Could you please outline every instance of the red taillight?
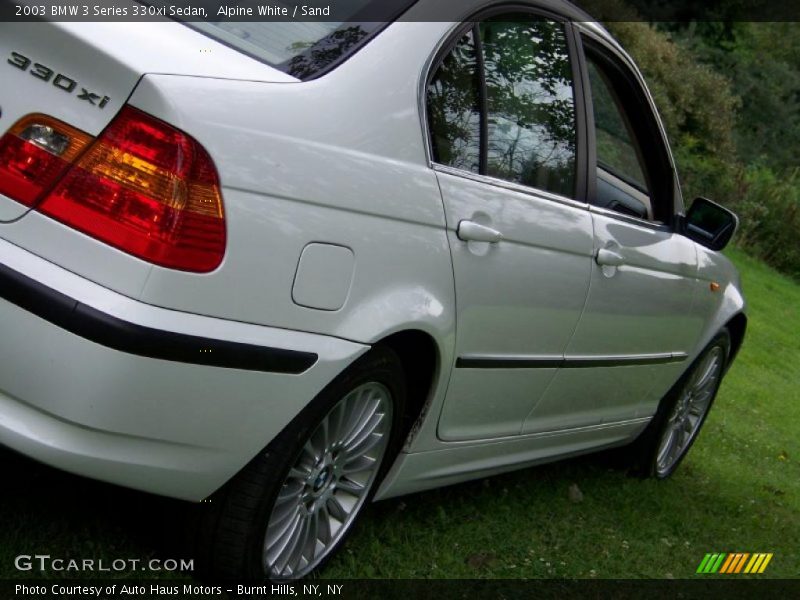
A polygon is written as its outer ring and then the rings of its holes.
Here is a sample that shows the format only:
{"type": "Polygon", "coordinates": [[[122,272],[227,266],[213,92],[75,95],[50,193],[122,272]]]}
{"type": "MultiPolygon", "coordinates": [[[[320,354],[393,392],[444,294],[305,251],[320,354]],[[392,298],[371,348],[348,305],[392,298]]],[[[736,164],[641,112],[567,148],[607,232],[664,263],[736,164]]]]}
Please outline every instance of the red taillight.
{"type": "Polygon", "coordinates": [[[0,193],[14,199],[27,206],[33,206],[42,194],[51,188],[65,172],[72,162],[85,148],[92,138],[86,134],[44,115],[30,115],[17,122],[12,128],[0,141],[0,193]]]}
{"type": "MultiPolygon", "coordinates": [[[[209,272],[218,267],[224,255],[226,236],[223,207],[216,168],[206,151],[192,138],[167,124],[131,107],[125,107],[94,143],[79,156],[62,178],[63,167],[54,180],[40,186],[50,190],[36,209],[61,222],[133,255],[161,266],[195,272],[209,272]]],[[[10,145],[11,157],[0,156],[3,166],[25,155],[10,145]]],[[[24,202],[20,193],[2,193],[24,202]]],[[[33,168],[29,168],[31,180],[36,181],[33,168]]],[[[39,193],[30,192],[25,198],[38,197],[39,193]]],[[[0,143],[0,154],[6,147],[0,143]]]]}

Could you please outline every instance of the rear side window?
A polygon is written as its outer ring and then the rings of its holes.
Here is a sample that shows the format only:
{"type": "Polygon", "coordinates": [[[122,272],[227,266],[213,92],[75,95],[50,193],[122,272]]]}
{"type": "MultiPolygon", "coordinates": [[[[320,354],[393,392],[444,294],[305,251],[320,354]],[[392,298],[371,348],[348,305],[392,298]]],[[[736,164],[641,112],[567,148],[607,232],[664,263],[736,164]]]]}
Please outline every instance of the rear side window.
{"type": "Polygon", "coordinates": [[[572,71],[564,24],[527,14],[507,14],[487,20],[469,30],[445,57],[428,86],[428,109],[434,160],[439,163],[570,197],[575,195],[576,171],[576,121],[572,71]],[[464,148],[469,147],[468,160],[464,148]]]}
{"type": "Polygon", "coordinates": [[[481,108],[479,75],[474,31],[469,31],[445,58],[428,87],[427,96],[428,110],[433,148],[438,162],[460,169],[477,173],[480,169],[481,108]]]}

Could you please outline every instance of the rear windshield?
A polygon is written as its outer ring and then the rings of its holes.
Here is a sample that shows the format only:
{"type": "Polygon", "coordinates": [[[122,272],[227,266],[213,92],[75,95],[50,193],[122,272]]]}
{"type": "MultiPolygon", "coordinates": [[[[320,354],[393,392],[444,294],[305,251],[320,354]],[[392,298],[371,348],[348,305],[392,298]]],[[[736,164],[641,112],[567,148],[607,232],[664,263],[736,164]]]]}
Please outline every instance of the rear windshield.
{"type": "MultiPolygon", "coordinates": [[[[353,54],[387,25],[408,9],[417,0],[340,0],[336,4],[336,17],[341,21],[258,21],[236,22],[225,20],[184,23],[231,47],[302,80],[312,79],[335,67],[353,54]],[[382,21],[362,20],[361,16],[375,19],[378,15],[382,21]]],[[[206,2],[208,15],[217,15],[219,7],[224,6],[227,2],[206,2]]],[[[273,2],[269,6],[285,6],[282,2],[273,2]]],[[[289,9],[289,15],[293,9],[293,4],[289,9]]]]}

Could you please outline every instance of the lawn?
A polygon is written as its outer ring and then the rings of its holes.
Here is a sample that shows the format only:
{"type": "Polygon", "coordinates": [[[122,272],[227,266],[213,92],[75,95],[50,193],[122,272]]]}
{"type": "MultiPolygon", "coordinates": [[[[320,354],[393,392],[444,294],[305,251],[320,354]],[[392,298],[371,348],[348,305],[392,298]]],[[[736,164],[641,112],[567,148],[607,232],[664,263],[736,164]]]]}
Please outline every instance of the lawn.
{"type": "MultiPolygon", "coordinates": [[[[626,476],[604,456],[588,457],[379,503],[371,507],[343,553],[332,562],[325,576],[341,578],[518,578],[682,578],[691,577],[706,552],[774,552],[765,577],[800,578],[800,290],[800,286],[736,251],[730,254],[741,270],[750,308],[750,325],[743,351],[725,381],[716,404],[696,445],[675,476],[667,482],[643,481],[626,476]],[[568,490],[577,485],[580,495],[568,490]]],[[[20,577],[13,564],[15,555],[40,553],[70,557],[144,558],[185,556],[178,545],[183,504],[76,478],[2,452],[6,483],[0,502],[0,579],[20,577]]]]}

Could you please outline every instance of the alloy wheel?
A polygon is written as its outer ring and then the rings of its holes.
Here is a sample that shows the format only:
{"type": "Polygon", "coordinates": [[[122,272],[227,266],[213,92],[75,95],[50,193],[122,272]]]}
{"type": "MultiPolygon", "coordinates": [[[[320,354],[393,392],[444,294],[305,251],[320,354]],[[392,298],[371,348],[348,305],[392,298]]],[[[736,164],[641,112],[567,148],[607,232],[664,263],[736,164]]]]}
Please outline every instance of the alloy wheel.
{"type": "Polygon", "coordinates": [[[393,407],[391,395],[386,386],[376,382],[368,382],[353,389],[334,405],[306,441],[280,489],[269,519],[264,541],[262,559],[266,574],[273,579],[300,578],[310,573],[329,555],[353,524],[374,483],[387,448],[392,427],[393,407]]]}
{"type": "Polygon", "coordinates": [[[687,451],[697,434],[709,410],[720,380],[724,363],[724,348],[718,345],[713,347],[697,365],[681,391],[673,409],[664,427],[656,455],[656,475],[664,478],[687,451]]]}

